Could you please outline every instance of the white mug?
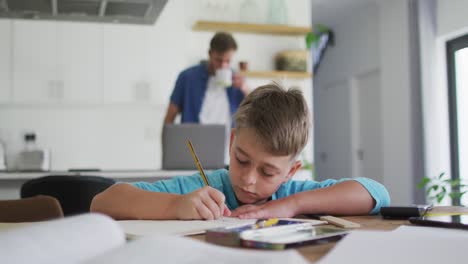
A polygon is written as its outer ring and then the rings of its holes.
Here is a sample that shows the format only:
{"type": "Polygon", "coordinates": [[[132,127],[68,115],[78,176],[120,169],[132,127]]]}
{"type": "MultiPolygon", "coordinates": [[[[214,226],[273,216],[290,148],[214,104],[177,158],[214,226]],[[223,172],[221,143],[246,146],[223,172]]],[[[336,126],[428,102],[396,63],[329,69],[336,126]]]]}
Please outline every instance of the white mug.
{"type": "Polygon", "coordinates": [[[225,88],[231,86],[232,84],[232,70],[228,68],[223,68],[216,70],[215,77],[215,82],[217,85],[225,88]]]}

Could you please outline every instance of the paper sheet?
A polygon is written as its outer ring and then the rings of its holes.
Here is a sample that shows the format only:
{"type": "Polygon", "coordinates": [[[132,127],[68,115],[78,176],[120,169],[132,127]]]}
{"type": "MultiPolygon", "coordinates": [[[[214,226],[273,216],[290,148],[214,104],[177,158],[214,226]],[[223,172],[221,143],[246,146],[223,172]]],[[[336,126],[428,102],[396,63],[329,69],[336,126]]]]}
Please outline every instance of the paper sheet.
{"type": "Polygon", "coordinates": [[[122,264],[133,263],[131,264],[148,263],[202,263],[207,264],[211,263],[240,264],[246,263],[267,264],[286,264],[292,263],[303,264],[308,263],[301,255],[294,250],[288,250],[279,252],[229,248],[210,244],[186,237],[166,236],[150,236],[128,243],[125,247],[121,247],[106,253],[86,262],[88,264],[99,264],[103,263],[122,264]]]}
{"type": "Polygon", "coordinates": [[[208,221],[200,220],[129,220],[117,221],[123,229],[128,239],[131,239],[143,236],[152,235],[188,235],[203,234],[207,229],[223,227],[229,227],[253,224],[258,220],[254,219],[242,219],[227,217],[216,220],[206,220],[208,221]]]}
{"type": "Polygon", "coordinates": [[[355,231],[347,236],[319,262],[322,264],[337,263],[348,263],[373,264],[377,263],[381,264],[408,263],[422,263],[426,264],[455,263],[466,260],[466,248],[468,244],[468,232],[463,230],[454,230],[438,228],[407,226],[403,226],[393,231],[355,231]]]}
{"type": "Polygon", "coordinates": [[[57,220],[33,223],[30,223],[22,227],[17,226],[12,229],[0,232],[0,263],[77,263],[96,256],[104,252],[122,245],[126,242],[123,231],[117,223],[109,217],[98,214],[85,214],[79,216],[69,217],[57,220]]]}

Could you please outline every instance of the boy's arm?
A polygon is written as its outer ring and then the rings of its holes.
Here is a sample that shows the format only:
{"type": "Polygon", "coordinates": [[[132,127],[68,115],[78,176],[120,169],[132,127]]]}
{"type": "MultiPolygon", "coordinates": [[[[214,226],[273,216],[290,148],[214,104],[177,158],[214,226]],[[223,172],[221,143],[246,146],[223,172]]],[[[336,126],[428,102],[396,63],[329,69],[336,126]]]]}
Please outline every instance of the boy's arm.
{"type": "Polygon", "coordinates": [[[291,217],[302,214],[320,214],[343,215],[365,215],[370,213],[375,208],[376,202],[373,197],[365,187],[358,181],[350,180],[352,181],[345,181],[323,188],[305,191],[296,193],[281,199],[271,201],[261,206],[250,205],[241,207],[233,212],[231,216],[238,216],[241,218],[258,218],[281,217],[291,217]]]}
{"type": "Polygon", "coordinates": [[[106,214],[116,219],[158,219],[162,220],[173,219],[215,219],[230,213],[224,203],[225,198],[223,194],[217,190],[210,187],[205,187],[188,194],[183,195],[159,192],[153,192],[140,189],[129,184],[116,184],[94,197],[91,204],[90,210],[93,212],[98,212],[106,214]]]}
{"type": "Polygon", "coordinates": [[[179,195],[175,194],[152,192],[143,190],[135,187],[129,184],[115,184],[101,193],[95,196],[91,204],[90,210],[93,212],[98,212],[106,214],[116,219],[175,219],[175,215],[174,206],[172,206],[179,195]]]}
{"type": "Polygon", "coordinates": [[[296,215],[301,214],[319,214],[319,213],[335,215],[366,215],[371,212],[375,205],[375,201],[365,187],[357,181],[346,181],[324,188],[301,192],[295,194],[285,198],[291,200],[297,210],[296,215]]]}

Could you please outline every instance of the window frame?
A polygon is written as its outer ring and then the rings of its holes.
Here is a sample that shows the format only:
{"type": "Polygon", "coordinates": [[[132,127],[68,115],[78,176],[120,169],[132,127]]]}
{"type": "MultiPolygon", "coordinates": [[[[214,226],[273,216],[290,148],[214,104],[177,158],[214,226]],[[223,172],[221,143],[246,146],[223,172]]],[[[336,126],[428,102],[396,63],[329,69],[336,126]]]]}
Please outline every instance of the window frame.
{"type": "MultiPolygon", "coordinates": [[[[457,105],[457,95],[456,78],[455,55],[457,51],[468,47],[468,34],[467,34],[457,38],[446,42],[447,71],[448,87],[449,128],[450,141],[451,168],[451,178],[455,180],[460,179],[459,160],[458,120],[457,105]]],[[[452,199],[453,205],[460,205],[460,198],[452,199]]],[[[453,191],[459,191],[456,187],[453,191]]]]}

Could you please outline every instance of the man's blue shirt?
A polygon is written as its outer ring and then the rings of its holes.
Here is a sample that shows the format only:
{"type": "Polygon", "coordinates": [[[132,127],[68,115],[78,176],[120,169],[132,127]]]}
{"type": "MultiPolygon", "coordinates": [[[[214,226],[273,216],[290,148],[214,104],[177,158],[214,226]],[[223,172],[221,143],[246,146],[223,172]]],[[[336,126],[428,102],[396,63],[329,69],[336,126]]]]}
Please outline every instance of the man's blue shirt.
{"type": "MultiPolygon", "coordinates": [[[[171,102],[178,106],[181,112],[181,123],[199,123],[199,116],[207,87],[209,76],[208,69],[206,64],[198,64],[200,65],[193,66],[181,72],[178,77],[173,91],[170,98],[171,102]]],[[[240,89],[234,88],[233,86],[226,88],[231,116],[236,112],[244,96],[240,89]]]]}
{"type": "MultiPolygon", "coordinates": [[[[389,193],[383,185],[373,180],[366,178],[345,178],[338,180],[329,179],[321,182],[311,181],[297,181],[291,180],[281,185],[278,189],[272,196],[272,200],[280,199],[300,192],[328,187],[344,181],[351,180],[357,181],[365,187],[375,201],[375,206],[371,212],[371,214],[379,213],[381,207],[390,205],[390,200],[389,193]]],[[[157,181],[153,183],[145,182],[137,182],[131,184],[138,188],[149,191],[182,194],[190,193],[205,186],[203,181],[199,173],[189,176],[180,176],[167,180],[157,181]]],[[[224,169],[220,169],[207,174],[208,180],[211,186],[222,192],[226,198],[226,204],[230,210],[236,209],[239,205],[230,181],[229,172],[224,169]]]]}

